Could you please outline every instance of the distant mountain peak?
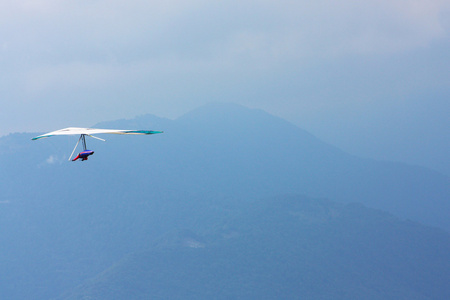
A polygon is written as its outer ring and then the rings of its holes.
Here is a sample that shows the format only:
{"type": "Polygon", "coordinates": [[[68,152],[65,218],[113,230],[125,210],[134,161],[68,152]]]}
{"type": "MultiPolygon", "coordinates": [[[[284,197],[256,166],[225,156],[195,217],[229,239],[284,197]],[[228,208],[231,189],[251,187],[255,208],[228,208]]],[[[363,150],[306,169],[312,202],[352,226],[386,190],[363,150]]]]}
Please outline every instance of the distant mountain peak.
{"type": "Polygon", "coordinates": [[[296,135],[306,139],[314,139],[316,143],[318,140],[315,136],[280,117],[275,116],[263,110],[259,109],[249,108],[242,105],[229,102],[212,102],[197,108],[183,115],[174,121],[187,125],[200,127],[198,129],[216,128],[218,132],[229,131],[237,132],[244,131],[250,134],[257,132],[268,136],[273,136],[285,134],[291,137],[296,135]]]}

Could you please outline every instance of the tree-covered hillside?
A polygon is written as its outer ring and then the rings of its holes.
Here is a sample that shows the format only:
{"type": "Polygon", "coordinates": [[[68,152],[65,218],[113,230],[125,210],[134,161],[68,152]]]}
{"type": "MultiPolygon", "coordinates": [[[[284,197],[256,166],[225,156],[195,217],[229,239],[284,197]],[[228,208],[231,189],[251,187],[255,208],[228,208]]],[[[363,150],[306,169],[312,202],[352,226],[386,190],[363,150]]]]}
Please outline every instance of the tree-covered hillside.
{"type": "Polygon", "coordinates": [[[168,233],[145,251],[130,255],[82,285],[59,298],[67,300],[86,299],[342,299],[448,299],[450,295],[450,237],[446,232],[399,220],[391,215],[353,204],[343,205],[328,201],[301,197],[279,197],[264,199],[240,206],[231,216],[218,219],[214,227],[198,219],[198,224],[187,230],[180,230],[168,233]]]}

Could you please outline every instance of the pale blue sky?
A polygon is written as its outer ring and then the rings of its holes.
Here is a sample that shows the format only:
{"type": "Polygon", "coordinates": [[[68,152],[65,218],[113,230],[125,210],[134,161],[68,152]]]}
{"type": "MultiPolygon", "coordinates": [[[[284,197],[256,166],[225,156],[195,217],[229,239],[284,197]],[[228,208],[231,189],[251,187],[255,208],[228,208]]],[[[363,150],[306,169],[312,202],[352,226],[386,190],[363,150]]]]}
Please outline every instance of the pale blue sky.
{"type": "Polygon", "coordinates": [[[244,0],[236,1],[116,1],[3,0],[0,4],[0,135],[24,131],[48,131],[70,126],[90,126],[98,122],[150,113],[163,117],[174,118],[203,104],[214,101],[229,101],[264,110],[289,120],[325,140],[355,154],[380,159],[397,160],[431,167],[450,174],[449,109],[450,87],[450,2],[442,0],[301,1],[244,0]]]}

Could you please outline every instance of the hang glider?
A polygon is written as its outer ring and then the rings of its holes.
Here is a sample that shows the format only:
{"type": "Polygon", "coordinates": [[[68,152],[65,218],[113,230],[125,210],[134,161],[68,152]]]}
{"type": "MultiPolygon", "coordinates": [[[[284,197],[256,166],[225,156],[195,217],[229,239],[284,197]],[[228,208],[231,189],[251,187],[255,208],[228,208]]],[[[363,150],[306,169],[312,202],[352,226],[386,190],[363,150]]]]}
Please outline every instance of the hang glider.
{"type": "Polygon", "coordinates": [[[75,161],[79,159],[83,161],[87,160],[90,155],[94,154],[94,151],[87,149],[85,137],[87,136],[104,141],[106,140],[97,137],[92,134],[111,134],[134,135],[148,135],[152,134],[163,133],[163,131],[141,130],[123,130],[105,129],[85,128],[71,127],[67,128],[51,132],[32,138],[32,140],[36,140],[49,137],[63,135],[80,135],[78,141],[69,158],[69,162],[70,161],[80,141],[82,141],[83,147],[84,150],[78,154],[79,155],[72,160],[75,161]]]}

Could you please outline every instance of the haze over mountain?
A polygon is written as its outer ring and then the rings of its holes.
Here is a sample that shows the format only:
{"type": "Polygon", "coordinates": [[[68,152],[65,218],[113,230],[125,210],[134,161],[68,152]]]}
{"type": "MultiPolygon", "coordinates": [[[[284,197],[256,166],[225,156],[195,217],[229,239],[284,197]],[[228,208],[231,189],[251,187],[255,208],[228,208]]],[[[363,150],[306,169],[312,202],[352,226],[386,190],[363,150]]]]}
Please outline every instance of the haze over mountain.
{"type": "MultiPolygon", "coordinates": [[[[373,207],[389,211],[399,216],[416,220],[450,229],[450,221],[448,217],[450,210],[450,189],[449,178],[429,169],[397,163],[376,161],[355,157],[319,140],[307,132],[281,119],[268,114],[260,110],[254,110],[231,104],[210,104],[195,110],[174,121],[156,119],[148,115],[134,120],[98,124],[104,127],[120,126],[133,128],[153,126],[167,128],[161,142],[152,144],[151,150],[155,158],[148,167],[153,170],[157,169],[160,176],[173,176],[171,170],[175,170],[182,186],[193,187],[197,190],[209,190],[227,195],[258,196],[276,195],[280,193],[299,193],[346,202],[361,202],[373,207]],[[162,163],[155,167],[155,159],[162,163]]],[[[122,142],[112,147],[124,148],[126,144],[122,142]]],[[[169,178],[160,184],[172,182],[169,178]]],[[[130,151],[128,146],[123,152],[130,151]]],[[[136,144],[136,151],[141,148],[136,144]]]]}
{"type": "MultiPolygon", "coordinates": [[[[248,232],[254,239],[238,239],[240,248],[250,247],[258,238],[269,239],[282,232],[277,229],[303,226],[305,221],[284,224],[284,216],[265,224],[261,220],[272,218],[268,211],[254,219],[255,230],[260,226],[274,226],[274,233],[252,232],[236,215],[250,213],[262,198],[290,194],[302,194],[346,203],[359,202],[369,207],[387,211],[400,218],[440,227],[448,232],[394,219],[396,238],[408,240],[391,251],[388,257],[400,265],[397,270],[403,275],[412,272],[409,265],[414,259],[399,262],[402,246],[414,248],[411,255],[425,261],[432,259],[431,267],[447,260],[449,220],[449,178],[432,170],[398,163],[382,162],[355,157],[321,141],[296,126],[262,111],[229,104],[211,104],[195,110],[175,120],[143,115],[134,119],[99,123],[91,127],[164,130],[164,134],[149,136],[106,136],[107,143],[88,138],[88,148],[96,152],[87,162],[71,163],[66,161],[76,141],[76,137],[57,137],[30,142],[30,138],[38,134],[12,134],[0,138],[0,241],[3,246],[0,267],[9,273],[3,273],[1,293],[11,299],[48,299],[70,290],[87,279],[93,277],[127,254],[148,250],[152,253],[156,238],[187,228],[200,237],[217,234],[224,223],[236,224],[237,233],[248,232]],[[424,251],[412,241],[416,232],[422,241],[429,240],[439,253],[424,251]],[[201,228],[211,228],[211,232],[206,232],[201,228]],[[405,231],[396,230],[405,225],[405,231]]],[[[437,288],[442,294],[448,293],[435,278],[448,279],[448,273],[413,264],[426,275],[430,286],[419,291],[412,291],[410,285],[420,277],[411,278],[397,293],[412,295],[418,299],[433,298],[437,288]]],[[[329,222],[324,231],[318,230],[319,223],[313,222],[312,238],[329,241],[313,245],[310,252],[323,253],[332,242],[325,235],[335,224],[329,222]]],[[[350,233],[348,238],[356,243],[358,236],[375,232],[391,221],[384,214],[377,222],[364,225],[359,233],[350,233]]],[[[357,274],[370,269],[379,257],[366,253],[360,263],[371,263],[367,266],[356,265],[357,274]]],[[[295,230],[279,241],[291,248],[297,234],[295,230]]],[[[373,214],[370,209],[360,209],[351,214],[351,220],[373,214]]],[[[328,210],[337,205],[339,212],[349,206],[324,201],[322,210],[328,210]]],[[[373,252],[391,244],[394,237],[384,241],[380,236],[380,242],[374,245],[373,252]]],[[[284,259],[297,261],[299,256],[279,253],[284,259]]],[[[350,244],[348,251],[357,254],[361,246],[350,244]]],[[[230,249],[219,239],[213,239],[219,248],[230,249]]],[[[368,281],[362,280],[360,287],[366,290],[368,281]]],[[[175,254],[183,255],[183,249],[174,249],[175,254]]],[[[350,276],[347,283],[352,283],[357,276],[350,276]]],[[[341,261],[344,266],[348,259],[340,257],[341,261]]],[[[316,218],[308,212],[306,219],[316,218]]],[[[329,264],[317,275],[325,273],[329,264]]],[[[335,272],[350,272],[345,268],[335,272]]],[[[372,291],[375,298],[381,294],[372,291]]],[[[342,229],[337,236],[345,235],[342,229]]]]}
{"type": "Polygon", "coordinates": [[[373,207],[389,211],[399,216],[450,229],[449,178],[429,169],[397,163],[375,161],[349,155],[342,151],[317,139],[310,134],[283,120],[259,110],[253,110],[230,104],[211,104],[195,110],[173,121],[146,115],[134,119],[100,123],[94,127],[115,128],[140,128],[163,129],[165,134],[143,138],[137,137],[107,136],[108,141],[104,143],[89,138],[87,145],[97,152],[84,166],[62,163],[74,146],[74,138],[66,137],[29,142],[26,136],[17,137],[13,135],[2,138],[3,169],[4,183],[11,192],[24,188],[19,182],[23,181],[22,168],[26,168],[30,180],[41,186],[45,186],[47,181],[33,172],[59,172],[79,179],[81,170],[85,170],[97,186],[108,186],[117,171],[125,171],[133,182],[147,181],[150,172],[153,184],[144,186],[145,192],[153,193],[156,188],[183,191],[207,191],[225,195],[258,197],[286,193],[299,193],[346,202],[361,202],[373,207]],[[13,176],[19,171],[19,179],[13,176]]]}

